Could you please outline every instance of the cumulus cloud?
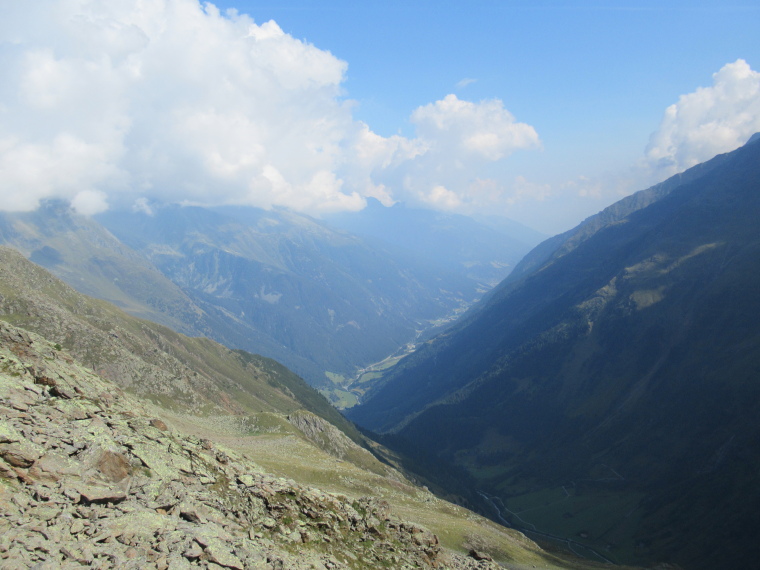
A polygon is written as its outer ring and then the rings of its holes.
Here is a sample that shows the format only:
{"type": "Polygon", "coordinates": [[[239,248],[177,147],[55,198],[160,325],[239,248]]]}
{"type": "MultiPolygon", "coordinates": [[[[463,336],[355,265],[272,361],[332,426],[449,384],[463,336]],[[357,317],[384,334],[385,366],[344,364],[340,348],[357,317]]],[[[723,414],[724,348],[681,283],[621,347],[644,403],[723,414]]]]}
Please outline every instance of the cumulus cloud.
{"type": "Polygon", "coordinates": [[[412,122],[416,125],[418,135],[423,139],[437,145],[436,151],[440,153],[454,152],[458,155],[471,156],[492,161],[500,159],[518,149],[535,147],[539,147],[539,138],[534,128],[524,123],[518,123],[498,99],[484,101],[478,104],[458,99],[455,95],[449,94],[442,100],[418,108],[412,115],[412,122]]]}
{"type": "MultiPolygon", "coordinates": [[[[545,214],[577,221],[593,214],[627,195],[655,184],[717,155],[734,150],[745,143],[755,133],[760,131],[760,73],[753,71],[746,61],[740,59],[725,65],[713,75],[713,84],[680,96],[675,103],[666,108],[658,128],[651,134],[642,156],[628,167],[593,173],[554,185],[554,190],[545,195],[550,196],[555,211],[545,214]]],[[[526,223],[531,223],[536,227],[542,227],[540,220],[526,218],[526,223]]],[[[531,189],[531,195],[538,195],[531,189]]]]}
{"type": "Polygon", "coordinates": [[[443,209],[471,212],[484,208],[504,207],[509,204],[511,184],[501,175],[498,179],[484,176],[494,164],[503,164],[504,160],[518,150],[541,148],[540,138],[532,126],[517,121],[499,99],[487,100],[476,103],[463,100],[451,94],[438,101],[418,108],[411,114],[411,121],[415,125],[414,154],[409,153],[395,168],[389,168],[381,175],[389,180],[388,185],[402,190],[407,200],[443,209]]]}
{"type": "Polygon", "coordinates": [[[452,209],[465,202],[480,165],[502,160],[517,149],[538,147],[538,137],[531,126],[517,122],[498,100],[470,103],[451,95],[416,110],[411,118],[418,130],[416,138],[381,137],[352,117],[352,104],[341,90],[348,65],[328,52],[284,33],[274,21],[260,23],[233,10],[222,15],[212,4],[189,0],[39,0],[4,3],[0,40],[0,209],[30,210],[45,198],[67,198],[80,212],[95,213],[115,204],[145,209],[153,201],[209,204],[232,203],[269,207],[275,204],[312,212],[361,209],[370,195],[389,205],[397,200],[417,201],[452,209]]]}
{"type": "Polygon", "coordinates": [[[156,199],[191,202],[242,202],[266,206],[276,204],[302,208],[358,208],[362,200],[355,191],[346,191],[335,174],[343,158],[341,144],[358,126],[351,118],[350,106],[341,100],[341,87],[347,64],[328,53],[285,34],[273,21],[257,24],[247,16],[230,13],[223,15],[211,4],[200,5],[196,0],[156,0],[117,2],[40,0],[32,3],[16,3],[0,29],[0,84],[0,188],[5,208],[30,209],[47,196],[69,198],[81,211],[94,212],[113,202],[137,200],[146,196],[156,199]]]}
{"type": "Polygon", "coordinates": [[[691,93],[681,96],[677,102],[667,108],[657,131],[653,133],[646,151],[646,165],[662,177],[674,174],[711,158],[717,154],[727,152],[744,144],[753,133],[760,131],[760,73],[752,70],[746,61],[740,59],[735,62],[727,64],[713,75],[713,86],[703,87],[691,93]]]}

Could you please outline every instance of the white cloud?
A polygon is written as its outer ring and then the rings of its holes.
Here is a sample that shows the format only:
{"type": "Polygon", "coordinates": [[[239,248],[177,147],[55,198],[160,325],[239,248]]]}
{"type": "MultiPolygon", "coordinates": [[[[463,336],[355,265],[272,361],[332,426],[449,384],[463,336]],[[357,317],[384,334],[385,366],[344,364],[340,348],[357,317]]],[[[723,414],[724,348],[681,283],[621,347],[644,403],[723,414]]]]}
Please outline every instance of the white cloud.
{"type": "Polygon", "coordinates": [[[71,201],[72,207],[81,214],[86,215],[93,215],[108,210],[107,198],[104,193],[98,191],[86,190],[77,193],[71,201]]]}
{"type": "Polygon", "coordinates": [[[483,176],[489,166],[498,165],[517,150],[541,148],[540,141],[534,127],[516,121],[499,99],[470,103],[451,94],[438,101],[418,108],[411,114],[411,121],[416,127],[415,137],[411,139],[399,136],[381,137],[364,125],[357,131],[347,157],[346,180],[351,186],[364,188],[363,196],[374,196],[387,206],[398,200],[427,207],[463,213],[504,208],[514,202],[518,191],[523,199],[528,193],[517,184],[483,176]]]}
{"type": "Polygon", "coordinates": [[[507,156],[516,150],[526,148],[536,148],[540,145],[538,136],[533,126],[516,122],[512,114],[504,108],[502,102],[497,99],[474,103],[458,99],[455,95],[449,94],[442,100],[418,108],[412,115],[412,122],[416,125],[418,134],[424,140],[428,140],[437,144],[439,152],[454,151],[458,153],[479,155],[486,160],[495,161],[507,156]]]}
{"type": "MultiPolygon", "coordinates": [[[[593,173],[563,182],[553,184],[554,189],[543,194],[546,199],[551,200],[552,210],[537,213],[525,210],[526,201],[515,202],[511,213],[530,225],[550,231],[567,228],[622,198],[659,182],[722,153],[732,151],[745,143],[753,133],[760,132],[760,73],[753,71],[743,59],[724,66],[713,75],[713,84],[679,97],[677,102],[665,109],[660,125],[651,135],[643,155],[638,160],[633,156],[631,166],[593,173]],[[544,227],[541,217],[551,222],[544,227]]],[[[525,196],[525,186],[514,185],[514,196],[525,196]]],[[[538,189],[527,187],[529,196],[542,196],[538,189]]]]}
{"type": "Polygon", "coordinates": [[[433,188],[426,194],[422,196],[422,200],[435,208],[447,210],[453,210],[461,206],[462,202],[458,195],[450,190],[441,185],[438,185],[433,188]]]}
{"type": "Polygon", "coordinates": [[[760,130],[760,73],[753,71],[745,60],[740,59],[735,62],[727,64],[713,75],[713,86],[699,88],[694,92],[681,96],[677,102],[666,109],[658,130],[652,134],[646,153],[647,166],[655,171],[660,178],[680,172],[714,156],[737,148],[746,142],[751,135],[760,130]]]}
{"type": "Polygon", "coordinates": [[[503,182],[509,177],[500,172],[496,178],[486,175],[489,170],[504,163],[504,159],[519,150],[540,148],[540,140],[534,128],[528,124],[517,122],[499,99],[487,100],[476,103],[463,100],[451,94],[438,101],[417,108],[410,117],[416,128],[416,139],[400,146],[402,159],[377,175],[385,185],[397,189],[396,194],[408,202],[465,213],[484,209],[503,208],[509,205],[512,184],[503,182]]]}
{"type": "Polygon", "coordinates": [[[351,118],[350,107],[340,99],[346,64],[330,54],[285,34],[274,22],[258,24],[248,17],[235,14],[222,15],[210,3],[202,6],[195,0],[149,0],[117,2],[75,0],[16,3],[0,29],[0,55],[5,63],[0,70],[0,189],[5,209],[30,209],[47,196],[73,199],[89,212],[95,207],[94,192],[112,202],[133,202],[141,198],[199,202],[246,202],[259,205],[282,204],[303,209],[356,207],[356,193],[345,193],[335,176],[342,159],[341,142],[357,128],[351,118]]]}
{"type": "Polygon", "coordinates": [[[259,23],[234,11],[222,15],[212,4],[191,0],[39,0],[4,3],[0,38],[0,209],[31,210],[44,198],[67,198],[82,212],[94,213],[114,204],[145,209],[154,201],[209,204],[234,203],[262,206],[282,205],[311,212],[360,209],[370,195],[389,205],[398,199],[456,209],[474,203],[471,190],[484,164],[498,162],[516,150],[540,145],[533,127],[516,121],[497,99],[473,104],[451,95],[413,112],[417,138],[381,137],[352,117],[352,103],[345,100],[342,85],[348,65],[328,52],[286,34],[274,21],[259,23]]]}

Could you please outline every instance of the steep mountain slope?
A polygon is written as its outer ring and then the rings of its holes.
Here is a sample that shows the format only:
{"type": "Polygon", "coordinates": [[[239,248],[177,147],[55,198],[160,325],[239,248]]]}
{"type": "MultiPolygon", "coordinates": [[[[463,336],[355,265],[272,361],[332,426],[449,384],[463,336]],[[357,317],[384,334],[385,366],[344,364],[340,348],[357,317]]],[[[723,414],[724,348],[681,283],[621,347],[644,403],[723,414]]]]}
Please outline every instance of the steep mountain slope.
{"type": "Polygon", "coordinates": [[[441,457],[468,469],[485,492],[495,495],[503,516],[522,527],[583,541],[616,559],[632,561],[673,560],[687,568],[752,567],[760,555],[754,536],[760,528],[760,494],[754,480],[760,466],[760,423],[755,412],[760,405],[760,296],[760,231],[760,144],[753,142],[613,207],[569,234],[542,245],[464,321],[402,362],[374,398],[351,413],[351,418],[371,428],[396,432],[396,437],[429,449],[435,445],[441,457]]]}
{"type": "Polygon", "coordinates": [[[107,568],[225,567],[232,568],[355,568],[400,567],[496,568],[488,559],[493,556],[510,568],[593,568],[598,566],[552,556],[515,531],[504,529],[414,486],[394,468],[380,462],[345,434],[367,443],[311,388],[274,362],[239,351],[231,351],[205,339],[189,339],[150,322],[137,320],[104,303],[84,297],[11,249],[0,247],[0,559],[2,567],[78,567],[85,565],[107,568]],[[54,342],[8,324],[8,320],[47,333],[54,342]],[[80,358],[120,384],[126,391],[82,364],[80,358]]]}
{"type": "MultiPolygon", "coordinates": [[[[511,282],[515,281],[546,263],[567,253],[600,230],[625,218],[629,215],[661,199],[680,186],[698,179],[730,159],[730,153],[717,156],[708,161],[676,175],[652,187],[637,192],[615,203],[587,219],[575,228],[544,241],[527,254],[515,268],[506,281],[511,282]]],[[[755,141],[751,138],[748,144],[755,141]]]]}
{"type": "Polygon", "coordinates": [[[134,399],[98,377],[40,337],[0,322],[0,531],[0,558],[4,568],[56,567],[141,568],[354,568],[401,567],[498,568],[497,564],[445,551],[433,533],[392,516],[388,504],[368,497],[352,501],[264,474],[254,462],[208,441],[172,431],[134,399]]]}
{"type": "Polygon", "coordinates": [[[412,252],[450,271],[466,275],[475,281],[479,281],[492,287],[502,280],[525,254],[545,236],[509,220],[487,219],[488,225],[465,216],[407,207],[401,203],[386,208],[376,200],[369,198],[367,207],[359,212],[333,214],[325,217],[327,222],[358,235],[373,238],[412,252]]]}
{"type": "Polygon", "coordinates": [[[450,316],[481,296],[489,286],[411,254],[380,245],[370,245],[358,237],[330,229],[307,216],[279,210],[269,212],[253,208],[231,208],[157,207],[155,214],[112,212],[95,219],[76,215],[65,203],[48,202],[32,213],[0,213],[0,244],[11,245],[82,292],[110,301],[132,314],[158,322],[186,334],[207,336],[229,346],[273,357],[329,394],[350,396],[343,388],[357,370],[387,357],[414,340],[422,329],[450,316]]]}

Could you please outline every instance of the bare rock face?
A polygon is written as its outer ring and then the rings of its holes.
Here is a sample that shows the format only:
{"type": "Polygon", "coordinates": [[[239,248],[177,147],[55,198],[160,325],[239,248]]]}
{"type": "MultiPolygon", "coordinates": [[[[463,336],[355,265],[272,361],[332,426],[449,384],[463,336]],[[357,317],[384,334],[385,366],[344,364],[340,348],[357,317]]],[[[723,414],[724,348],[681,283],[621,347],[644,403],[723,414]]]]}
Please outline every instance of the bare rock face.
{"type": "Polygon", "coordinates": [[[161,419],[149,416],[140,402],[75,362],[69,355],[44,339],[0,321],[0,568],[113,568],[140,569],[227,568],[231,569],[446,568],[498,568],[495,563],[444,552],[436,536],[420,526],[397,520],[386,503],[370,497],[354,501],[267,475],[251,461],[206,440],[173,432],[161,419]]]}

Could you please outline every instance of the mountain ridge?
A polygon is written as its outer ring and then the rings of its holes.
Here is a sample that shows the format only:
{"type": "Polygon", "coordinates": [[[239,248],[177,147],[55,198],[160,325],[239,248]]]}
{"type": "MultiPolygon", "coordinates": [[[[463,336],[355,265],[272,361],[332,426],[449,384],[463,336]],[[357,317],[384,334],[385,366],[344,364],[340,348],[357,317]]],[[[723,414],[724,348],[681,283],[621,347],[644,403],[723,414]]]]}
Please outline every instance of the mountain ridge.
{"type": "Polygon", "coordinates": [[[49,200],[34,212],[0,213],[0,243],[10,245],[87,294],[106,299],[133,314],[158,322],[183,333],[210,337],[228,346],[264,354],[283,363],[334,399],[350,405],[357,397],[347,389],[355,373],[401,350],[426,328],[439,326],[480,296],[489,286],[409,253],[329,228],[320,221],[282,209],[176,207],[153,204],[150,212],[110,212],[91,218],[77,215],[68,204],[49,200]]]}

